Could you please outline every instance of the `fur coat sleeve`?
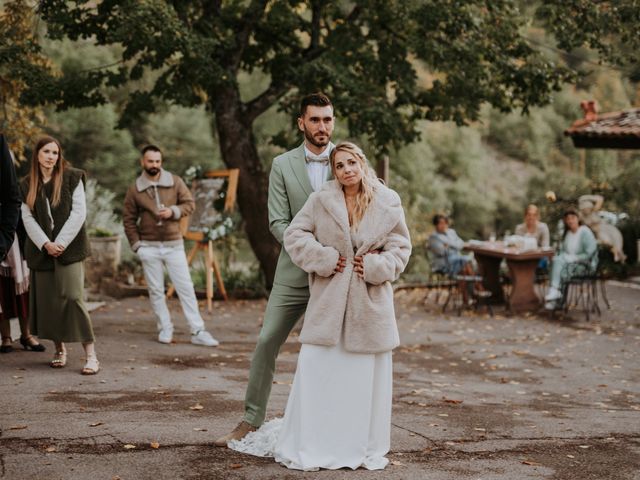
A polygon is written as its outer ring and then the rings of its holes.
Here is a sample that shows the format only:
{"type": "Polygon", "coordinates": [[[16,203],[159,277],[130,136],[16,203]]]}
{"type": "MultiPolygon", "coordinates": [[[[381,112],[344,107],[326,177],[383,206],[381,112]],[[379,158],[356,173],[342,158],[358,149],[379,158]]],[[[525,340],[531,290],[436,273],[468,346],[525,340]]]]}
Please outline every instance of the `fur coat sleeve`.
{"type": "Polygon", "coordinates": [[[400,220],[387,236],[381,252],[378,254],[368,254],[363,257],[364,267],[364,279],[367,284],[379,285],[387,281],[392,282],[398,279],[408,262],[411,252],[411,246],[409,232],[404,219],[404,214],[400,220]]]}
{"type": "Polygon", "coordinates": [[[316,238],[316,217],[313,212],[317,207],[316,195],[312,195],[294,218],[284,234],[284,246],[294,263],[308,273],[325,277],[329,277],[334,273],[340,254],[333,246],[323,246],[316,238]]]}

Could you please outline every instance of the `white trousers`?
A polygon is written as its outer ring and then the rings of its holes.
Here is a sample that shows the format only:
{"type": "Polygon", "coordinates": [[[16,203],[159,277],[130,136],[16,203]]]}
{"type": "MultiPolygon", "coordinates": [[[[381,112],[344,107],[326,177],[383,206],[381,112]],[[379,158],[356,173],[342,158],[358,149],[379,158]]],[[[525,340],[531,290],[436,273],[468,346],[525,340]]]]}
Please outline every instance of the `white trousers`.
{"type": "Polygon", "coordinates": [[[205,329],[203,320],[199,311],[183,245],[173,246],[159,246],[141,245],[137,251],[142,264],[152,307],[157,318],[157,325],[158,331],[174,331],[166,301],[164,285],[164,266],[166,266],[170,279],[174,286],[179,298],[183,312],[189,325],[192,334],[205,329]]]}

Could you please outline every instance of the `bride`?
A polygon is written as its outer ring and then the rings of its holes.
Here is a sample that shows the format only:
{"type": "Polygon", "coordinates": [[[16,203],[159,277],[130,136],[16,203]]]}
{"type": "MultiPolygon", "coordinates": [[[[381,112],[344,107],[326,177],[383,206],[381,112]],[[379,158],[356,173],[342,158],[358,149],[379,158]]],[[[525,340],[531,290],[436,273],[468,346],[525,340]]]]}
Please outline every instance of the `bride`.
{"type": "Polygon", "coordinates": [[[392,349],[399,345],[391,284],[405,268],[411,252],[411,244],[399,196],[377,180],[361,149],[353,143],[343,142],[334,147],[330,159],[334,178],[311,196],[285,232],[284,245],[294,263],[310,274],[310,298],[300,336],[301,348],[292,388],[283,418],[270,421],[241,440],[229,442],[229,447],[239,451],[262,456],[273,456],[275,460],[292,469],[306,470],[350,468],[383,469],[389,461],[383,456],[389,451],[392,395],[392,349]]]}

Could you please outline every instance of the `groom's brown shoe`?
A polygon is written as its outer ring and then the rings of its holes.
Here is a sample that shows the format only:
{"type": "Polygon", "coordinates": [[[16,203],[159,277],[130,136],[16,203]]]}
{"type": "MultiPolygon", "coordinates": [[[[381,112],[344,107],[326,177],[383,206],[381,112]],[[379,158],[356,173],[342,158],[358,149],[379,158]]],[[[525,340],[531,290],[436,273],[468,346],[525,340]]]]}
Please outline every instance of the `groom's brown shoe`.
{"type": "Polygon", "coordinates": [[[256,427],[255,427],[243,420],[231,432],[226,435],[215,440],[214,445],[218,447],[226,447],[229,441],[234,440],[239,440],[245,437],[247,434],[256,430],[256,427]]]}

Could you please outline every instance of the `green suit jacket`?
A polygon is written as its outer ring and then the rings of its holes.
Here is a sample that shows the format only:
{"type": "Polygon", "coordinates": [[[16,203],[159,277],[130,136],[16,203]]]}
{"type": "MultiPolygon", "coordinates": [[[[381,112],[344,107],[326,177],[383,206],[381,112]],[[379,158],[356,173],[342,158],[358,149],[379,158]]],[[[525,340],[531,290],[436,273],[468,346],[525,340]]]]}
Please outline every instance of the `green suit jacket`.
{"type": "MultiPolygon", "coordinates": [[[[284,233],[293,218],[303,206],[313,190],[309,178],[306,166],[303,143],[299,147],[284,153],[273,160],[269,180],[268,211],[270,231],[282,246],[284,233]]],[[[300,288],[308,286],[308,274],[294,264],[284,248],[282,248],[278,260],[275,276],[274,283],[292,287],[300,288]]],[[[327,180],[331,178],[330,173],[327,180]]]]}

